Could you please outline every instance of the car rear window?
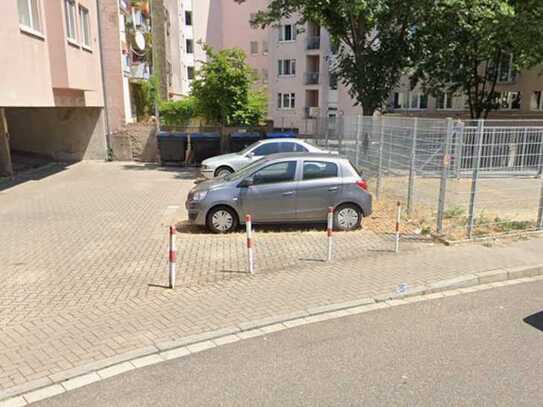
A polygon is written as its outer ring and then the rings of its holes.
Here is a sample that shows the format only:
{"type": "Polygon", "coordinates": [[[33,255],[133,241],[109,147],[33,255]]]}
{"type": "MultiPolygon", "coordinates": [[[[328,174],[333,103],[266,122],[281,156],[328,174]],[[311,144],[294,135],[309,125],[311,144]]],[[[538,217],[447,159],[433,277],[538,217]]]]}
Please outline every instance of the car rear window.
{"type": "Polygon", "coordinates": [[[310,180],[328,178],[333,178],[338,176],[338,165],[332,162],[316,161],[305,161],[303,168],[303,180],[310,180]]]}

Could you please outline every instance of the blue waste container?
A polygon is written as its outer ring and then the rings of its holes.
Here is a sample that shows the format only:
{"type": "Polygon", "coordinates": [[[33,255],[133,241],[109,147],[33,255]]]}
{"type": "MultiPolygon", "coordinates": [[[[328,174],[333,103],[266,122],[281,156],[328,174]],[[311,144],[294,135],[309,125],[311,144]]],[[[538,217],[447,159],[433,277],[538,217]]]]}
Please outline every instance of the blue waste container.
{"type": "Polygon", "coordinates": [[[168,164],[182,164],[185,160],[185,155],[187,139],[186,134],[175,132],[171,132],[161,131],[157,136],[158,145],[161,163],[168,164]]]}
{"type": "Polygon", "coordinates": [[[200,163],[204,160],[211,157],[219,155],[221,152],[221,141],[219,133],[198,133],[190,134],[191,150],[191,157],[190,161],[193,163],[200,163]]]}
{"type": "Polygon", "coordinates": [[[296,138],[297,136],[295,132],[293,131],[275,131],[271,132],[267,132],[266,134],[266,138],[296,138]]]}

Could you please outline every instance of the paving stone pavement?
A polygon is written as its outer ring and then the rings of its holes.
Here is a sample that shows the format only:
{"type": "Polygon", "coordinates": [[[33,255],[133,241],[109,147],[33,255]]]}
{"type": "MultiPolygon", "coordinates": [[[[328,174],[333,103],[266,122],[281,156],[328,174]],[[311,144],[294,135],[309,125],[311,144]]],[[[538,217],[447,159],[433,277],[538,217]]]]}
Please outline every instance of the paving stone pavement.
{"type": "Polygon", "coordinates": [[[329,264],[321,262],[325,244],[321,231],[257,232],[258,273],[254,276],[244,274],[243,235],[219,236],[186,232],[182,227],[178,242],[180,272],[178,289],[173,291],[162,288],[166,281],[166,226],[184,218],[183,200],[193,181],[191,172],[159,169],[136,164],[84,162],[41,180],[27,182],[0,192],[0,400],[4,390],[36,380],[46,383],[61,372],[175,338],[230,326],[247,321],[298,311],[308,307],[353,300],[391,291],[403,282],[413,286],[472,272],[541,262],[542,239],[535,239],[491,248],[475,245],[448,248],[429,244],[407,243],[399,256],[391,253],[392,242],[389,237],[370,231],[337,235],[340,258],[329,264]]]}

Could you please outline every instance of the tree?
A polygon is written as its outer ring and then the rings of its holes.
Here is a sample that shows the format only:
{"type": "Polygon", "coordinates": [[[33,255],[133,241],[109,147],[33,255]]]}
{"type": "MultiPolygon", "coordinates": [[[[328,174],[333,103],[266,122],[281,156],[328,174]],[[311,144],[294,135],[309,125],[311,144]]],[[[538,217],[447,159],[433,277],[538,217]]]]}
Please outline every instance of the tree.
{"type": "Polygon", "coordinates": [[[255,78],[252,69],[246,62],[246,56],[240,48],[224,49],[217,52],[208,46],[204,46],[208,60],[203,62],[201,68],[197,70],[195,79],[192,85],[192,94],[197,100],[199,113],[209,121],[226,126],[245,125],[256,125],[265,116],[265,104],[261,103],[260,91],[254,86],[255,78]]]}
{"type": "MultiPolygon", "coordinates": [[[[272,24],[277,24],[281,19],[299,15],[298,25],[311,21],[323,27],[330,33],[333,42],[339,44],[334,70],[357,104],[362,104],[364,115],[372,115],[375,109],[383,105],[399,81],[404,70],[412,66],[416,60],[418,52],[417,31],[413,29],[420,22],[425,10],[433,4],[431,0],[271,0],[266,10],[261,10],[251,22],[256,26],[265,27],[272,24]]],[[[247,0],[234,0],[239,3],[247,0]]]]}
{"type": "Polygon", "coordinates": [[[461,92],[467,95],[471,116],[475,119],[488,117],[489,112],[497,108],[499,102],[496,92],[496,87],[500,79],[507,79],[508,73],[531,67],[543,61],[543,28],[541,24],[543,17],[543,6],[541,0],[437,0],[434,7],[429,12],[423,23],[418,26],[418,37],[424,45],[424,51],[412,79],[414,84],[420,81],[425,89],[435,95],[440,92],[461,92]]]}

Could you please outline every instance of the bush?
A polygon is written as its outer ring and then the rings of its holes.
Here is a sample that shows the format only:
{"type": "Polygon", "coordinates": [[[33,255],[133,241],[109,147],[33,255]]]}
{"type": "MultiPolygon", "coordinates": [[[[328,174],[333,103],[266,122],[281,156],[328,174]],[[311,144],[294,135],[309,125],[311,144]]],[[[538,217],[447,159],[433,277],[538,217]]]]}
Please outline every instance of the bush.
{"type": "Polygon", "coordinates": [[[196,100],[194,97],[188,97],[180,100],[173,100],[161,102],[159,111],[161,123],[165,125],[176,126],[185,126],[191,119],[197,115],[196,100]]]}

